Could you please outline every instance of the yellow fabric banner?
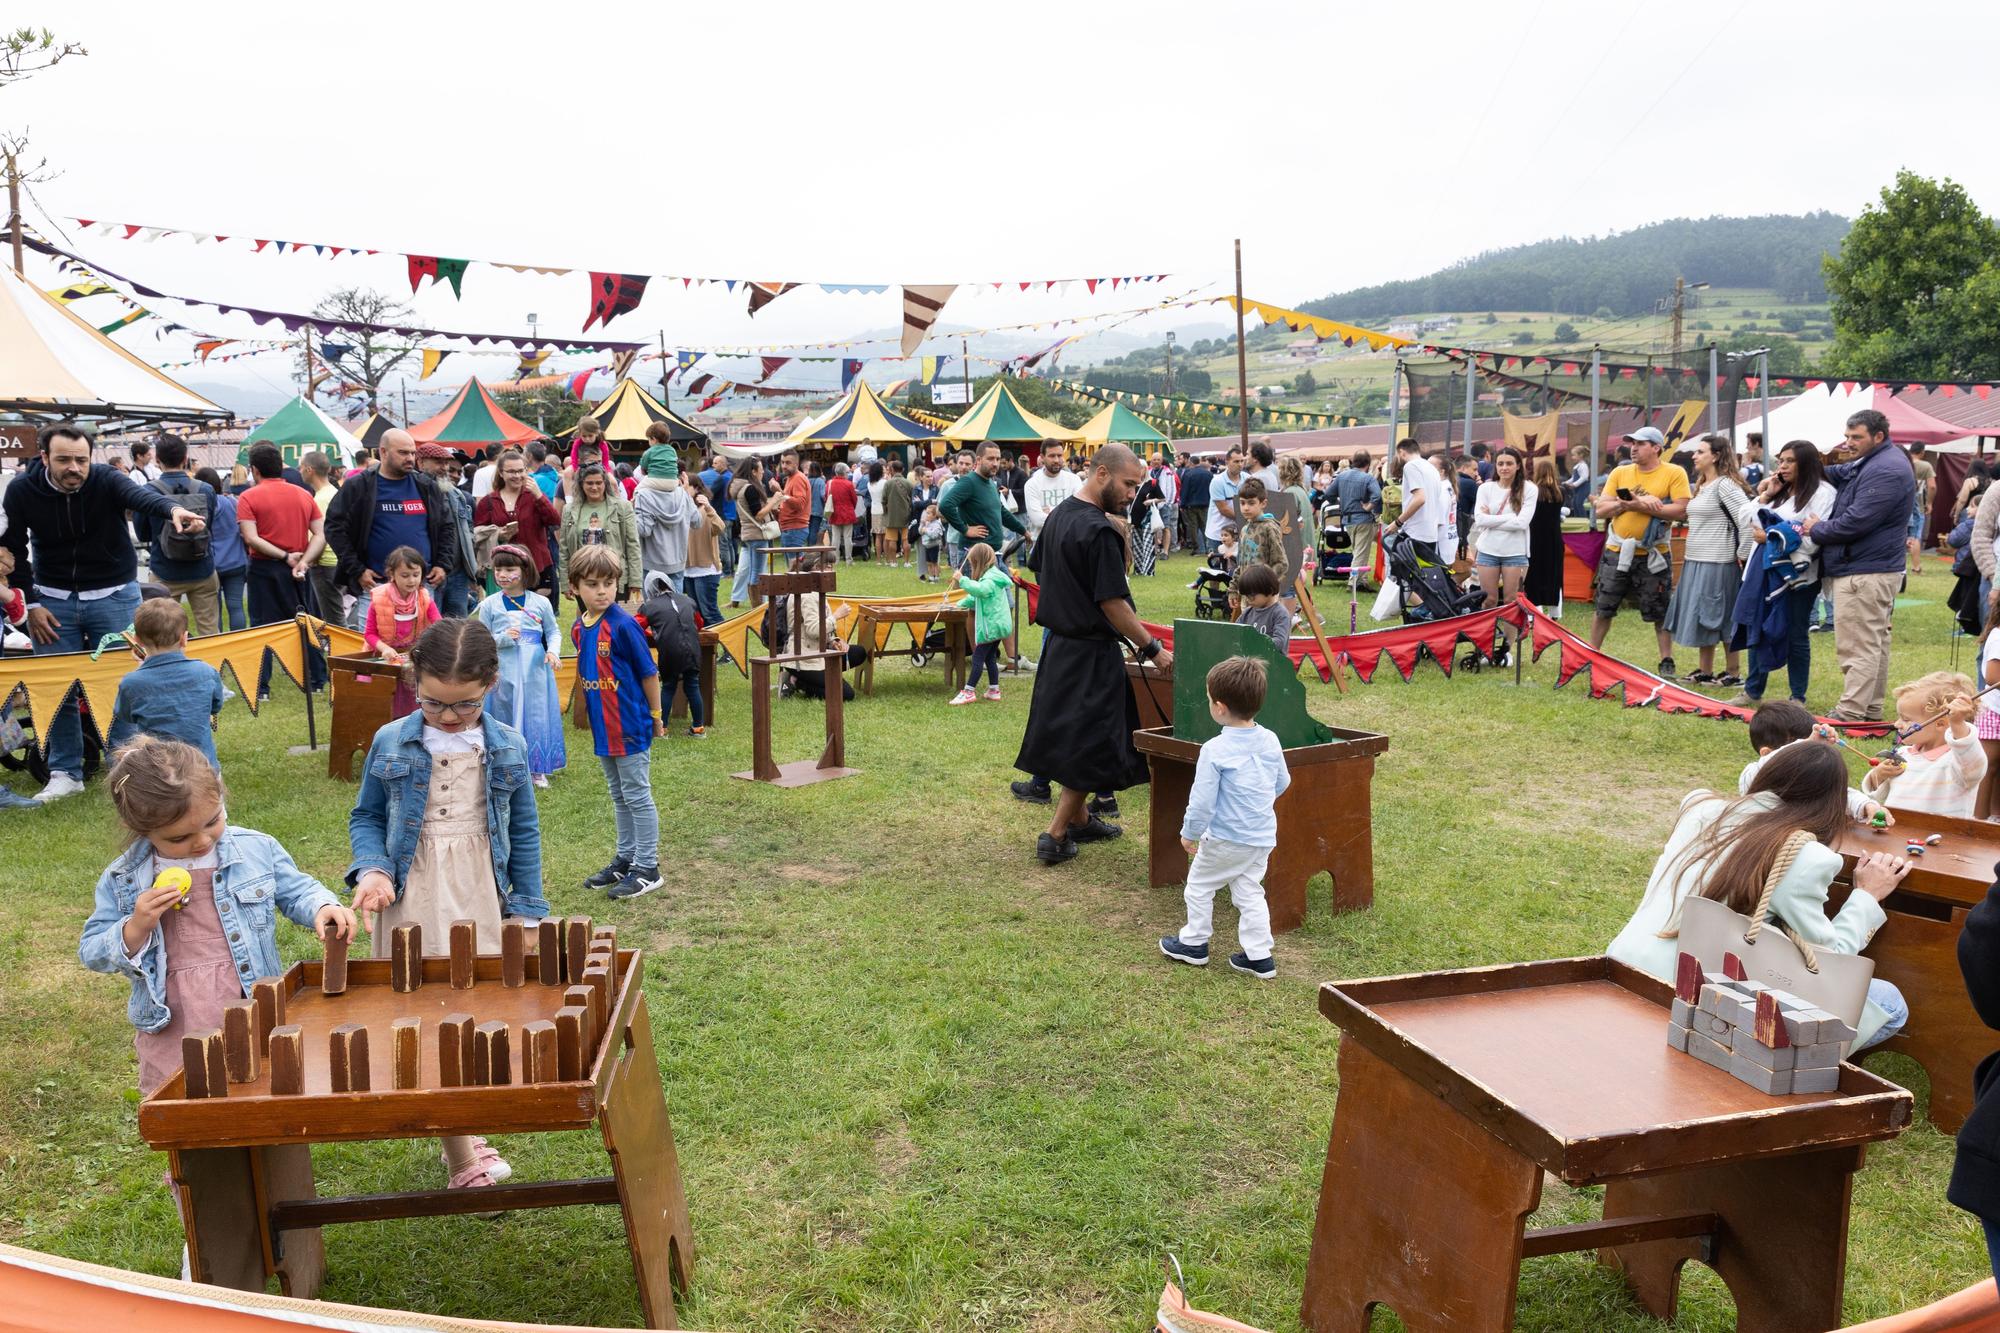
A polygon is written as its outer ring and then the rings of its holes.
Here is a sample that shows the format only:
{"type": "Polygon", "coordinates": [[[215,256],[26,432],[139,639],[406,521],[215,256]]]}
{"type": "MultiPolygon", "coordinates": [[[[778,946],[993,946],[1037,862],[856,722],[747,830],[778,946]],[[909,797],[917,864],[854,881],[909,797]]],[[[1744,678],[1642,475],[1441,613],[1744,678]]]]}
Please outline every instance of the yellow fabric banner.
{"type": "Polygon", "coordinates": [[[1365,341],[1373,351],[1385,347],[1413,345],[1413,340],[1281,307],[1228,295],[1219,299],[1247,315],[1253,313],[1268,323],[1282,323],[1295,332],[1311,330],[1320,340],[1333,339],[1350,345],[1356,341],[1365,341]]]}
{"type": "Polygon", "coordinates": [[[1560,437],[1560,411],[1552,411],[1541,416],[1531,417],[1502,412],[1506,444],[1517,449],[1530,460],[1551,454],[1560,437]]]}

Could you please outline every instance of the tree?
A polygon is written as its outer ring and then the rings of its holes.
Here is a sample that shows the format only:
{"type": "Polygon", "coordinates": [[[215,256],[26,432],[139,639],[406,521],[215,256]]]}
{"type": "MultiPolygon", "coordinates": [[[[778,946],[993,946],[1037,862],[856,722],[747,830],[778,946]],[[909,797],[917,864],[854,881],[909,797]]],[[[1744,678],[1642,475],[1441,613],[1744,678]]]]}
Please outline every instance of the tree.
{"type": "Polygon", "coordinates": [[[1533,345],[1536,340],[1535,335],[1529,330],[1520,330],[1514,333],[1512,340],[1515,346],[1526,346],[1533,345]]]}
{"type": "Polygon", "coordinates": [[[1744,331],[1736,333],[1717,344],[1726,352],[1740,352],[1763,348],[1767,350],[1769,371],[1773,376],[1803,374],[1809,367],[1802,344],[1793,338],[1744,331]]]}
{"type": "Polygon", "coordinates": [[[25,80],[50,68],[71,56],[86,56],[89,52],[79,43],[67,42],[59,43],[51,31],[23,27],[0,36],[0,88],[25,80]]]}
{"type": "Polygon", "coordinates": [[[1948,178],[1938,182],[1903,170],[1855,222],[1838,254],[1823,261],[1836,337],[1820,362],[1822,369],[1835,374],[1942,379],[1989,379],[2000,375],[2000,225],[1983,213],[1960,186],[1948,178]]]}
{"type": "Polygon", "coordinates": [[[1318,386],[1316,379],[1311,370],[1307,369],[1294,378],[1292,385],[1294,392],[1301,396],[1311,396],[1317,392],[1318,386]]]}
{"type": "Polygon", "coordinates": [[[537,390],[496,392],[493,396],[502,409],[522,422],[534,425],[554,438],[561,438],[569,434],[587,410],[587,404],[571,395],[563,386],[546,386],[537,390]]]}
{"type": "MultiPolygon", "coordinates": [[[[313,357],[342,381],[363,386],[370,411],[379,409],[380,386],[388,374],[409,360],[416,349],[399,338],[387,342],[382,334],[338,331],[313,345],[313,357]]],[[[345,288],[334,291],[313,309],[317,318],[364,324],[396,324],[408,322],[413,316],[411,309],[386,295],[366,288],[345,288]]],[[[301,374],[305,372],[305,349],[301,347],[299,359],[301,374]]]]}
{"type": "Polygon", "coordinates": [[[1555,342],[1564,344],[1576,342],[1580,336],[1573,325],[1565,320],[1557,325],[1552,335],[1555,342]]]}

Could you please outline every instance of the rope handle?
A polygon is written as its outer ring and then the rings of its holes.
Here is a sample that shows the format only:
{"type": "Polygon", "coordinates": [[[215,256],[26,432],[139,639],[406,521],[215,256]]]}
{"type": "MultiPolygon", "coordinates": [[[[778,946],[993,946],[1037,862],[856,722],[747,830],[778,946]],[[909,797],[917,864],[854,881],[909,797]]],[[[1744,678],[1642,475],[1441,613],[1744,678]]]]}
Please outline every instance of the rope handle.
{"type": "MultiPolygon", "coordinates": [[[[1751,918],[1750,925],[1743,937],[1745,945],[1753,945],[1764,925],[1775,889],[1790,869],[1803,846],[1816,841],[1811,833],[1802,828],[1791,832],[1782,844],[1767,876],[1751,918]]],[[[1781,925],[1782,932],[1799,951],[1808,972],[1816,975],[1819,970],[1815,951],[1812,945],[1798,936],[1788,925],[1781,925]]]]}

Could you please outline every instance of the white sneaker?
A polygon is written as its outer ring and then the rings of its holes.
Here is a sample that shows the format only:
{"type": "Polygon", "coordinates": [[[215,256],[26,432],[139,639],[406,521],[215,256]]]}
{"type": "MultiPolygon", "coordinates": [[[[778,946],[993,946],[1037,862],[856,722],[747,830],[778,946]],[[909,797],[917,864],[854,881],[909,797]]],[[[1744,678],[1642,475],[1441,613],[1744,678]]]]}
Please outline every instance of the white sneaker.
{"type": "Polygon", "coordinates": [[[53,773],[46,787],[32,799],[42,803],[47,803],[81,793],[85,790],[84,783],[80,780],[61,773],[53,773]]]}
{"type": "Polygon", "coordinates": [[[1036,670],[1038,664],[1022,655],[1017,655],[1013,660],[1012,665],[1015,671],[1021,673],[1032,672],[1036,670]]]}
{"type": "Polygon", "coordinates": [[[971,686],[962,689],[953,699],[949,701],[950,706],[966,705],[974,702],[977,696],[971,686]]]}

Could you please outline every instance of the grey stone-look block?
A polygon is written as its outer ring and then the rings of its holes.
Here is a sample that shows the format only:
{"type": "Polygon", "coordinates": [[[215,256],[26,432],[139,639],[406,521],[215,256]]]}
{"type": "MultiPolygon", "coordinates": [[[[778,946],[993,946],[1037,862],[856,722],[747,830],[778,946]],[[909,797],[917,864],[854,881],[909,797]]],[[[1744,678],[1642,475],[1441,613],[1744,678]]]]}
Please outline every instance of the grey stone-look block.
{"type": "Polygon", "coordinates": [[[1710,974],[1710,979],[1703,985],[1698,1005],[1699,1010],[1704,1013],[1714,1013],[1725,989],[1715,984],[1716,978],[1714,974],[1710,974]]]}
{"type": "Polygon", "coordinates": [[[1740,1058],[1749,1060],[1768,1070],[1787,1071],[1795,1067],[1795,1047],[1773,1048],[1764,1045],[1757,1040],[1753,1028],[1738,1028],[1734,1031],[1731,1046],[1733,1054],[1740,1058]]]}
{"type": "Polygon", "coordinates": [[[1746,1026],[1754,1026],[1755,1016],[1754,1004],[1746,1004],[1744,1000],[1734,994],[1726,992],[1718,997],[1715,1013],[1733,1028],[1740,1028],[1746,1026]]]}
{"type": "Polygon", "coordinates": [[[1688,1026],[1676,1023],[1670,1023],[1667,1028],[1667,1044],[1672,1048],[1683,1053],[1687,1052],[1691,1031],[1688,1026]]]}
{"type": "Polygon", "coordinates": [[[1741,1054],[1736,1054],[1732,1062],[1731,1072],[1737,1079],[1765,1093],[1772,1095],[1786,1095],[1790,1093],[1794,1076],[1792,1071],[1767,1068],[1741,1054]]]}
{"type": "Polygon", "coordinates": [[[1841,1061],[1842,1044],[1838,1042],[1823,1042],[1795,1048],[1795,1069],[1815,1069],[1836,1067],[1841,1061]]]}
{"type": "Polygon", "coordinates": [[[1676,996],[1671,1002],[1671,1023],[1684,1028],[1692,1026],[1694,1021],[1693,1016],[1696,1011],[1694,1007],[1676,996]]]}
{"type": "Polygon", "coordinates": [[[1837,1090],[1840,1071],[1838,1065],[1825,1068],[1802,1069],[1793,1071],[1792,1093],[1828,1093],[1837,1090]]]}
{"type": "Polygon", "coordinates": [[[1725,1045],[1729,1042],[1732,1029],[1731,1025],[1716,1013],[1697,1012],[1694,1029],[1725,1045]]]}
{"type": "Polygon", "coordinates": [[[1730,1072],[1734,1057],[1729,1048],[1698,1032],[1691,1031],[1689,1037],[1688,1054],[1725,1072],[1730,1072]]]}

